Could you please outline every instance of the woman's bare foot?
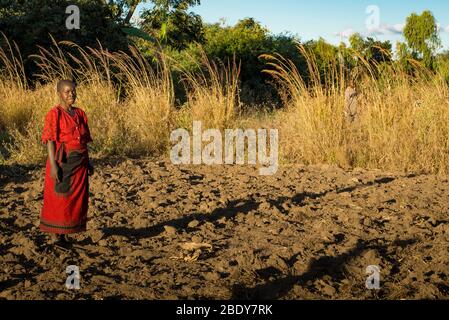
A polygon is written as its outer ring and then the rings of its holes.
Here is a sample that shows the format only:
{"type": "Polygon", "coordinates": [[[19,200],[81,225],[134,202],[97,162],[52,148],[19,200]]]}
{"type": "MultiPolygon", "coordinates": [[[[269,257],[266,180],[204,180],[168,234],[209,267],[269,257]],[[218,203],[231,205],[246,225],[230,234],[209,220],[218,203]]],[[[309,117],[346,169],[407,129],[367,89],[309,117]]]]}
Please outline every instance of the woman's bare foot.
{"type": "Polygon", "coordinates": [[[62,243],[67,243],[69,242],[67,236],[62,234],[60,235],[59,236],[59,242],[62,243]]]}
{"type": "Polygon", "coordinates": [[[65,244],[69,243],[69,242],[67,238],[64,234],[51,234],[51,235],[50,239],[49,244],[65,244]]]}

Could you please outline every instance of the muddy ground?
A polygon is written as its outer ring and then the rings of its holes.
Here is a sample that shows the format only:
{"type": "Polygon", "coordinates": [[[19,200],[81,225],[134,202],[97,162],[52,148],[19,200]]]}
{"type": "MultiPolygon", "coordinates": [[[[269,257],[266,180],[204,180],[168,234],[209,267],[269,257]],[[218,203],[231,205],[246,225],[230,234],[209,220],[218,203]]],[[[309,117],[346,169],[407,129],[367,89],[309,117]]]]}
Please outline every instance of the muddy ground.
{"type": "Polygon", "coordinates": [[[38,230],[39,215],[42,204],[43,168],[0,167],[0,298],[15,299],[324,299],[449,299],[449,177],[396,173],[358,169],[347,171],[331,166],[284,166],[272,177],[259,176],[257,168],[244,166],[174,166],[167,160],[114,160],[98,162],[96,172],[92,178],[88,232],[71,237],[73,243],[69,248],[47,245],[47,236],[38,230]],[[67,265],[79,265],[81,279],[79,291],[65,288],[67,265]],[[366,267],[375,264],[380,268],[380,290],[368,290],[364,284],[367,278],[366,267]]]}

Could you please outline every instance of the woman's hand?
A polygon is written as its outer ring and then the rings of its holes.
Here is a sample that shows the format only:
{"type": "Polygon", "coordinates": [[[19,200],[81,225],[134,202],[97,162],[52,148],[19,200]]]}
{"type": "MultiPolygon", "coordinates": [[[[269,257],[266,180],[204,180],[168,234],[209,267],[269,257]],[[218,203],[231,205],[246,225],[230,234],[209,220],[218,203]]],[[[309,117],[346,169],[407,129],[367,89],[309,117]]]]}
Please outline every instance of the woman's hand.
{"type": "Polygon", "coordinates": [[[92,162],[89,158],[88,167],[88,175],[91,176],[94,174],[94,167],[92,162]]]}
{"type": "Polygon", "coordinates": [[[47,143],[48,154],[50,165],[50,175],[53,180],[57,183],[61,182],[60,181],[59,174],[59,168],[57,163],[55,159],[55,148],[56,150],[55,142],[54,142],[50,140],[47,143]]]}
{"type": "Polygon", "coordinates": [[[59,168],[56,162],[52,162],[50,166],[50,175],[55,182],[58,183],[60,182],[59,175],[59,168]]]}

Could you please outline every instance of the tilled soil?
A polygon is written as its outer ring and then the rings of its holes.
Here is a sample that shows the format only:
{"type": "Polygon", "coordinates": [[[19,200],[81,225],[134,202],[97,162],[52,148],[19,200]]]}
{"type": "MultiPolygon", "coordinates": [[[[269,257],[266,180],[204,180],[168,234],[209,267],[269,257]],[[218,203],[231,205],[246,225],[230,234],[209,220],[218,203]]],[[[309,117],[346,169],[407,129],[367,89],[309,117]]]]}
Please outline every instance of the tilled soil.
{"type": "Polygon", "coordinates": [[[38,226],[42,200],[44,168],[0,167],[0,298],[15,299],[415,299],[449,299],[449,177],[397,173],[358,169],[347,171],[331,166],[281,166],[274,176],[260,176],[257,168],[249,166],[174,166],[167,160],[114,160],[99,162],[90,181],[91,190],[88,232],[70,236],[70,246],[49,245],[47,235],[40,232],[38,226]],[[65,287],[68,265],[79,266],[80,290],[70,290],[65,287]],[[366,289],[367,267],[375,265],[380,269],[380,289],[366,289]]]}

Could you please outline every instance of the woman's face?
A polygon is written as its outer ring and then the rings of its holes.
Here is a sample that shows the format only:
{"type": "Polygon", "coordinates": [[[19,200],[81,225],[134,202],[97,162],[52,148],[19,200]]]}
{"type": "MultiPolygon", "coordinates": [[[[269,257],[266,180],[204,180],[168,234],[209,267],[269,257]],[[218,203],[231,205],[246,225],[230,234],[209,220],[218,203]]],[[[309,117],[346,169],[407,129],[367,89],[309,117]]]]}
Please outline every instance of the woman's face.
{"type": "Polygon", "coordinates": [[[76,97],[76,89],[74,85],[66,85],[65,84],[59,93],[59,98],[60,96],[61,101],[64,105],[69,107],[73,105],[75,103],[76,97]]]}

